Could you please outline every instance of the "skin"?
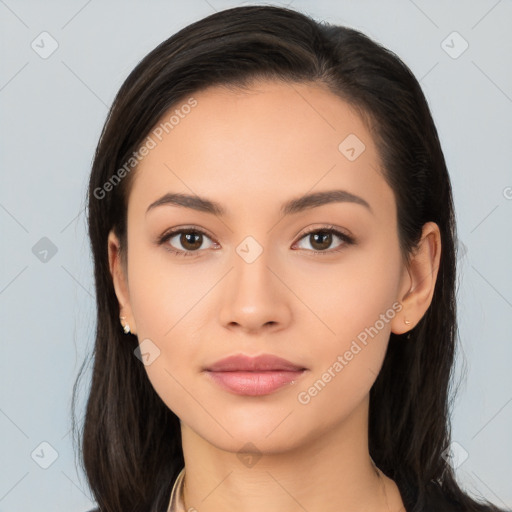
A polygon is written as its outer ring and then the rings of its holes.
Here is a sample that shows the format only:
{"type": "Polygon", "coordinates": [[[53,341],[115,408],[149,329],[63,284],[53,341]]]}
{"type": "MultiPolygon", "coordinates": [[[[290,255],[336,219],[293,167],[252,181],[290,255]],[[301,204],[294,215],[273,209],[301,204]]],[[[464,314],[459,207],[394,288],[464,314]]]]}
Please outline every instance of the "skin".
{"type": "Polygon", "coordinates": [[[140,341],[150,338],[161,354],[145,368],[155,391],[180,419],[186,471],[184,503],[200,512],[235,510],[244,512],[351,511],[405,511],[396,483],[385,475],[377,476],[368,453],[368,395],[382,365],[391,332],[402,334],[417,325],[431,303],[440,259],[440,234],[436,223],[426,223],[419,246],[408,267],[399,252],[395,196],[380,171],[380,158],[368,129],[355,111],[320,84],[291,84],[263,80],[240,92],[216,86],[194,95],[198,104],[138,165],[128,204],[128,264],[123,267],[117,238],[111,231],[108,246],[111,272],[122,315],[140,341]],[[277,355],[309,369],[295,382],[260,398],[236,395],[220,388],[201,371],[205,366],[234,353],[277,355]],[[298,402],[298,393],[308,390],[366,328],[373,325],[397,301],[402,307],[349,363],[307,404],[298,402]],[[373,211],[351,202],[327,204],[284,217],[279,212],[282,203],[305,193],[341,188],[365,199],[373,211]],[[168,191],[195,194],[219,202],[228,212],[223,217],[178,206],[162,205],[145,214],[149,205],[168,191]],[[155,242],[159,235],[177,226],[200,228],[208,233],[192,257],[176,256],[166,250],[165,245],[186,251],[178,235],[159,246],[155,242]],[[324,228],[333,225],[354,235],[356,243],[349,246],[335,236],[318,249],[311,236],[302,236],[310,228],[324,228]],[[352,162],[337,147],[350,134],[355,134],[367,148],[352,162]],[[248,235],[254,238],[264,251],[250,264],[235,250],[248,235]],[[237,454],[249,441],[255,448],[244,451],[262,456],[250,468],[237,454]],[[313,255],[314,248],[326,254],[313,255]]]}

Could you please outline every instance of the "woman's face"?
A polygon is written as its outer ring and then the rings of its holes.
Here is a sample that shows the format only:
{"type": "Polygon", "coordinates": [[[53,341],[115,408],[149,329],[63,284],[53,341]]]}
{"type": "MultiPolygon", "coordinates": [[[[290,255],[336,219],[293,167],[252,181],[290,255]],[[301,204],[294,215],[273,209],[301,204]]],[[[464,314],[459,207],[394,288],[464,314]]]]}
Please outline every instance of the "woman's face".
{"type": "Polygon", "coordinates": [[[370,389],[381,368],[391,330],[399,332],[404,319],[400,301],[412,284],[399,252],[396,205],[393,192],[383,177],[374,141],[358,115],[343,101],[319,85],[261,82],[240,93],[217,87],[193,95],[197,103],[193,108],[174,107],[161,121],[165,122],[178,109],[174,121],[150,135],[156,144],[138,165],[128,204],[128,258],[126,294],[116,287],[127,321],[138,337],[147,374],[158,395],[186,426],[213,445],[233,452],[250,440],[259,450],[285,451],[345,425],[360,429],[370,389]],[[233,354],[274,354],[307,370],[294,374],[294,381],[271,391],[238,393],[221,386],[205,368],[233,354]],[[191,195],[190,206],[202,199],[221,206],[223,214],[167,202],[149,208],[167,193],[191,195]],[[329,201],[302,201],[283,211],[284,206],[306,195],[344,190],[329,201]],[[157,240],[172,229],[184,230],[159,244],[157,240]],[[323,231],[332,228],[350,238],[323,231]],[[173,254],[171,250],[188,252],[187,256],[173,254]],[[192,228],[205,234],[193,235],[192,228]]]}

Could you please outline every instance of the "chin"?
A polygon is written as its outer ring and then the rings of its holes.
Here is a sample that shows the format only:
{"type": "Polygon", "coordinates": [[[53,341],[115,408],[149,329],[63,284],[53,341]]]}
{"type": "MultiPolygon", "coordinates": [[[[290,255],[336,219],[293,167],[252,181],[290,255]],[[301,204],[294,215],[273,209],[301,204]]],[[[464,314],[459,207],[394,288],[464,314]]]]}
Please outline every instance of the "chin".
{"type": "Polygon", "coordinates": [[[228,452],[237,453],[248,443],[252,443],[254,452],[259,452],[263,454],[282,453],[298,447],[306,441],[307,435],[305,430],[301,436],[297,431],[293,422],[288,420],[283,421],[284,414],[277,417],[260,418],[260,422],[248,416],[241,418],[232,418],[228,421],[221,421],[222,427],[210,418],[207,423],[202,419],[187,423],[195,434],[217,448],[228,452]]]}

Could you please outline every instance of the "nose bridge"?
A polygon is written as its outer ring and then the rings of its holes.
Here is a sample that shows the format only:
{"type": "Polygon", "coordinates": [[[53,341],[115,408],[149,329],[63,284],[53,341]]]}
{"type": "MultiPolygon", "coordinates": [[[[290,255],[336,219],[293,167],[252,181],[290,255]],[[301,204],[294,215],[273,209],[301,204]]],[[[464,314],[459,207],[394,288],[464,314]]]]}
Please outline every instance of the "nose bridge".
{"type": "Polygon", "coordinates": [[[279,266],[275,261],[273,264],[272,250],[263,246],[252,236],[247,236],[236,247],[233,256],[233,269],[226,282],[221,301],[220,320],[224,326],[237,324],[241,327],[248,330],[255,330],[269,324],[281,324],[287,321],[290,313],[282,283],[274,274],[273,266],[279,266]]]}
{"type": "Polygon", "coordinates": [[[233,278],[238,290],[244,292],[252,290],[256,293],[270,293],[269,288],[273,286],[269,277],[271,264],[271,251],[268,247],[264,247],[251,236],[244,239],[236,248],[236,256],[233,261],[234,269],[234,274],[233,278]]]}
{"type": "Polygon", "coordinates": [[[262,245],[252,236],[247,236],[236,248],[236,255],[233,262],[234,268],[232,279],[232,285],[239,300],[243,302],[245,301],[257,303],[263,301],[269,301],[278,294],[276,290],[272,290],[276,284],[272,279],[272,274],[269,268],[272,264],[271,251],[269,248],[262,245]]]}

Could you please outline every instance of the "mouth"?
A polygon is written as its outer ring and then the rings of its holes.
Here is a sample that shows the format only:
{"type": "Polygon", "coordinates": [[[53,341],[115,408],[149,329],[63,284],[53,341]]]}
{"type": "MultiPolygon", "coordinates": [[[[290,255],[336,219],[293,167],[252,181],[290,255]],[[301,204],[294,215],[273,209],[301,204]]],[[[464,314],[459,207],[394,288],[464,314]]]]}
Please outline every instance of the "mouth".
{"type": "Polygon", "coordinates": [[[218,361],[203,369],[209,378],[223,389],[239,395],[254,396],[267,395],[287,385],[291,385],[306,372],[307,368],[276,356],[266,354],[255,357],[238,354],[218,361]]]}

